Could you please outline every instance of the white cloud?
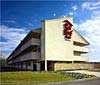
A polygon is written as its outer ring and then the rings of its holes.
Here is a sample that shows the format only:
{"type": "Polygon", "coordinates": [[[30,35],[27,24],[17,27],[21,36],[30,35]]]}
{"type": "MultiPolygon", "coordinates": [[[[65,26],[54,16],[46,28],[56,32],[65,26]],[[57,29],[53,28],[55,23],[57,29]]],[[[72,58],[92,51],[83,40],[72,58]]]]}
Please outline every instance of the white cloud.
{"type": "Polygon", "coordinates": [[[69,12],[69,15],[73,15],[73,12],[69,12]]]}
{"type": "Polygon", "coordinates": [[[69,15],[65,14],[60,16],[62,18],[63,17],[64,18],[68,16],[69,15]]]}
{"type": "Polygon", "coordinates": [[[33,27],[33,24],[32,23],[28,23],[28,25],[33,27]]]}
{"type": "Polygon", "coordinates": [[[87,9],[91,10],[98,9],[100,8],[100,1],[96,2],[84,2],[82,5],[82,9],[87,9]]]}
{"type": "Polygon", "coordinates": [[[56,16],[55,12],[53,15],[54,16],[56,16]]]}
{"type": "Polygon", "coordinates": [[[90,57],[90,61],[99,61],[100,63],[100,51],[99,53],[100,49],[100,14],[99,16],[97,12],[97,15],[93,16],[91,19],[85,20],[87,21],[80,23],[82,24],[75,24],[74,27],[79,31],[81,32],[79,33],[83,33],[83,34],[88,41],[90,42],[90,47],[89,45],[90,51],[89,55],[90,57]]]}
{"type": "Polygon", "coordinates": [[[65,18],[67,16],[64,15],[63,17],[65,18]]]}
{"type": "Polygon", "coordinates": [[[16,23],[16,21],[12,20],[6,20],[2,22],[12,23],[16,23]]]}
{"type": "Polygon", "coordinates": [[[23,29],[22,28],[18,29],[18,28],[9,28],[9,27],[2,25],[0,26],[0,30],[1,32],[0,33],[1,33],[0,37],[3,38],[4,40],[2,40],[0,41],[0,47],[1,49],[0,49],[3,54],[3,55],[8,56],[13,50],[16,47],[25,36],[26,35],[26,31],[23,29]],[[5,40],[5,41],[4,41],[5,40]],[[8,53],[9,53],[9,54],[8,53]]]}
{"type": "Polygon", "coordinates": [[[98,11],[93,11],[92,17],[98,18],[96,19],[100,19],[100,17],[96,17],[94,16],[96,16],[100,15],[100,10],[98,11]]]}
{"type": "Polygon", "coordinates": [[[72,8],[75,12],[76,11],[78,7],[75,5],[76,6],[72,6],[72,8]]]}

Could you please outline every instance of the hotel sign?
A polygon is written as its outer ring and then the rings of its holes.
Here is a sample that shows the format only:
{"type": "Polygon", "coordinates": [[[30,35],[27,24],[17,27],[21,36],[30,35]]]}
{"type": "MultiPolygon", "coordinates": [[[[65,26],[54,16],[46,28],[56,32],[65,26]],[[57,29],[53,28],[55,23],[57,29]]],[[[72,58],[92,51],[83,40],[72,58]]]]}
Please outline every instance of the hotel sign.
{"type": "Polygon", "coordinates": [[[63,21],[64,23],[64,36],[65,40],[70,40],[72,35],[73,30],[72,26],[73,26],[67,19],[63,21]]]}

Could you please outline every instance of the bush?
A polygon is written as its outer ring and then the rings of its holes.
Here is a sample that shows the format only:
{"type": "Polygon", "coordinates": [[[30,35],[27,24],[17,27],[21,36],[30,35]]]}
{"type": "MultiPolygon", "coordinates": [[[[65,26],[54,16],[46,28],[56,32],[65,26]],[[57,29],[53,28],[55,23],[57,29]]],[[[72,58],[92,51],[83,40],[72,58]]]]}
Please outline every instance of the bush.
{"type": "Polygon", "coordinates": [[[63,74],[69,75],[77,79],[88,78],[97,77],[94,75],[82,74],[80,73],[68,72],[67,73],[63,72],[63,74]]]}

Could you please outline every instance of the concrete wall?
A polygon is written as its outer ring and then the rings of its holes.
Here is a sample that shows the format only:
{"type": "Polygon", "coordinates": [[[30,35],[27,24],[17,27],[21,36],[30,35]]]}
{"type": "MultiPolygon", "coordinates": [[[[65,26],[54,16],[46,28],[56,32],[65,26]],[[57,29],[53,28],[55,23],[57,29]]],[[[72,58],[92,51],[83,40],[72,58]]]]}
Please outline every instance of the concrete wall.
{"type": "MultiPolygon", "coordinates": [[[[60,19],[46,20],[45,23],[45,59],[48,60],[63,61],[67,61],[65,60],[69,61],[73,61],[73,42],[71,41],[66,41],[64,38],[63,30],[64,30],[63,26],[64,22],[63,22],[66,18],[62,18],[60,19]]],[[[71,23],[73,23],[73,18],[69,17],[70,18],[67,18],[71,23]]]]}
{"type": "Polygon", "coordinates": [[[100,70],[100,63],[96,63],[98,64],[94,64],[94,68],[99,68],[100,70]]]}
{"type": "Polygon", "coordinates": [[[73,46],[73,41],[76,41],[84,44],[88,44],[88,42],[78,33],[76,33],[78,32],[74,30],[72,35],[72,39],[70,41],[66,41],[64,38],[63,30],[64,30],[63,26],[64,22],[63,21],[67,19],[68,20],[73,24],[73,18],[71,17],[65,17],[67,18],[62,18],[49,20],[45,20],[45,22],[42,22],[43,27],[42,32],[42,40],[41,38],[42,42],[42,47],[41,51],[42,59],[48,60],[63,61],[88,61],[88,58],[79,56],[79,59],[77,55],[76,58],[73,54],[73,51],[88,52],[88,49],[85,47],[77,46],[73,46]],[[44,39],[44,43],[43,41],[44,39]]]}
{"type": "Polygon", "coordinates": [[[55,63],[54,66],[54,71],[60,70],[64,70],[77,69],[93,69],[94,68],[93,64],[89,64],[79,63],[73,63],[69,64],[65,63],[55,63]]]}
{"type": "Polygon", "coordinates": [[[41,46],[40,44],[41,48],[41,60],[45,60],[45,22],[41,22],[42,26],[41,33],[41,46]]]}
{"type": "Polygon", "coordinates": [[[86,40],[84,39],[83,38],[75,29],[72,36],[72,40],[77,42],[81,42],[82,43],[87,44],[86,40]]]}

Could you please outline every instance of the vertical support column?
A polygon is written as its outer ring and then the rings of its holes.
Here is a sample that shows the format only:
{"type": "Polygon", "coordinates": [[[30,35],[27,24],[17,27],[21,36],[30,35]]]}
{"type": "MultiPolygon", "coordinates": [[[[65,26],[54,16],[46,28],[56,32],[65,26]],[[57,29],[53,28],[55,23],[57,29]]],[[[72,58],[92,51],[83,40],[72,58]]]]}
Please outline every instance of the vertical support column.
{"type": "Polygon", "coordinates": [[[33,61],[31,61],[31,69],[33,72],[33,61]]]}
{"type": "Polygon", "coordinates": [[[18,68],[18,63],[16,63],[16,68],[18,68]]]}
{"type": "Polygon", "coordinates": [[[26,60],[25,64],[26,66],[26,71],[28,69],[27,62],[26,60]]]}
{"type": "Polygon", "coordinates": [[[40,71],[40,64],[41,63],[37,62],[37,71],[40,71]]]}
{"type": "Polygon", "coordinates": [[[23,67],[24,71],[26,69],[26,65],[24,61],[23,63],[23,67]]]}
{"type": "Polygon", "coordinates": [[[74,61],[72,61],[72,64],[74,64],[74,61]]]}
{"type": "Polygon", "coordinates": [[[21,69],[23,69],[23,62],[21,62],[21,69]]]}
{"type": "Polygon", "coordinates": [[[19,63],[17,63],[17,69],[19,69],[19,63]]]}
{"type": "Polygon", "coordinates": [[[19,70],[19,61],[17,67],[19,70]]]}
{"type": "Polygon", "coordinates": [[[16,68],[18,68],[18,64],[16,62],[16,68]]]}
{"type": "Polygon", "coordinates": [[[47,71],[47,60],[45,60],[45,71],[47,71]]]}
{"type": "Polygon", "coordinates": [[[19,69],[21,69],[21,63],[19,63],[19,69]]]}

